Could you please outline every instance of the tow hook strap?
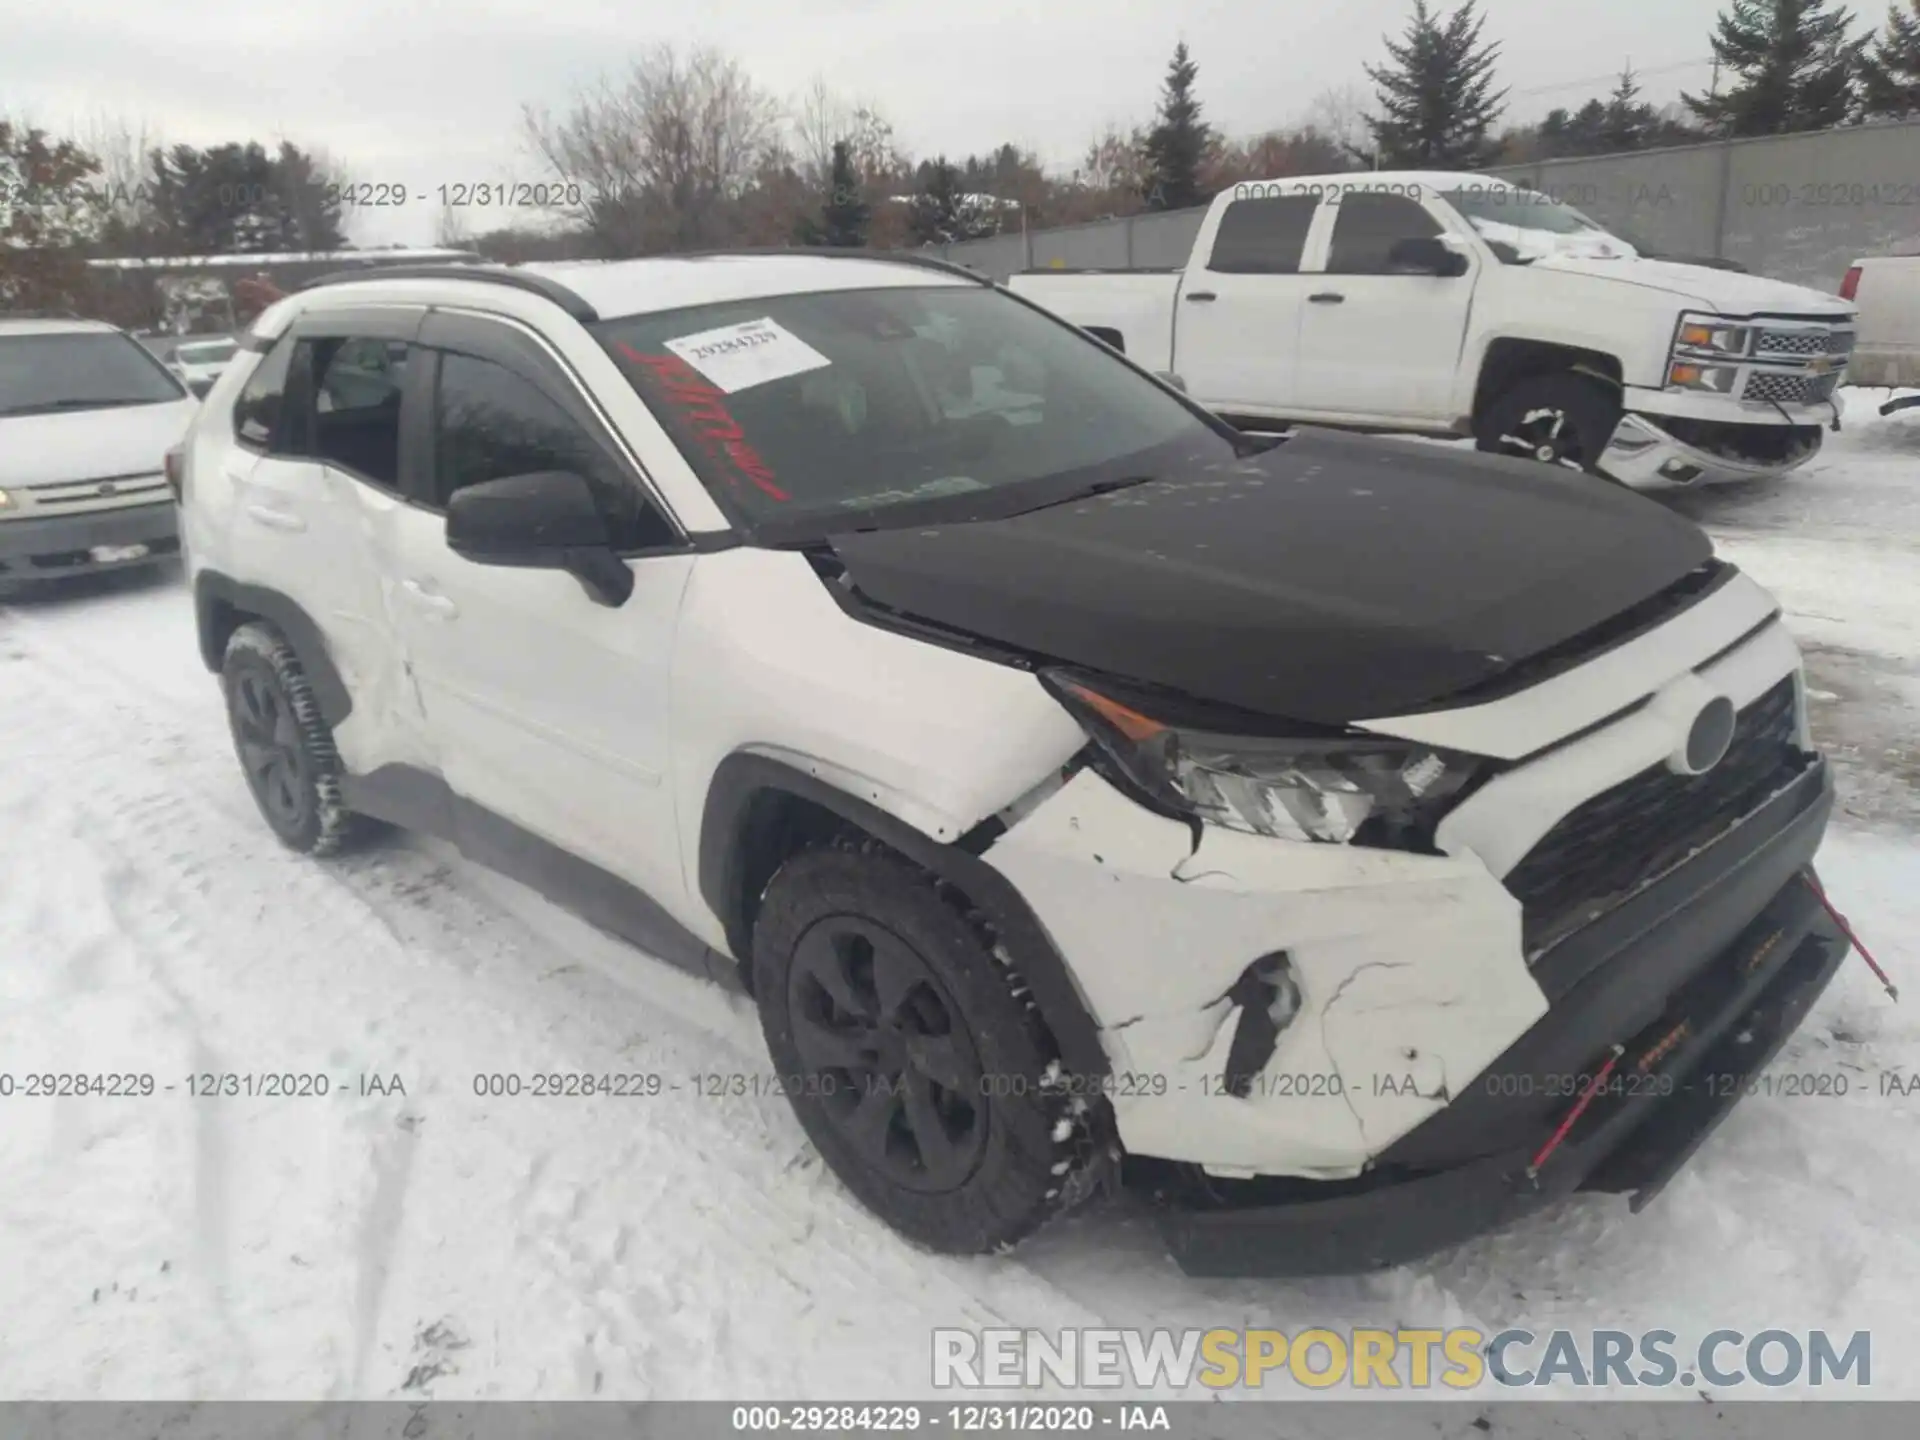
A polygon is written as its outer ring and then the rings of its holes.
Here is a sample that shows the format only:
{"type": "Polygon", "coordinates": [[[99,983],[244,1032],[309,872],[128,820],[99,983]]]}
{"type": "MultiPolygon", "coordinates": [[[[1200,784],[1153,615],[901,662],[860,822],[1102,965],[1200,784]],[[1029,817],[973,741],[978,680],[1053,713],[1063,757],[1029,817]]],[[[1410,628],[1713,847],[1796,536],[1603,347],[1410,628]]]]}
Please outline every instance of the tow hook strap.
{"type": "Polygon", "coordinates": [[[1616,1043],[1605,1063],[1591,1079],[1573,1106],[1550,1137],[1533,1158],[1526,1172],[1528,1179],[1535,1181],[1545,1162],[1562,1143],[1580,1117],[1587,1109],[1624,1053],[1624,1046],[1616,1043]]]}
{"type": "Polygon", "coordinates": [[[1898,990],[1889,977],[1867,948],[1859,939],[1846,919],[1834,906],[1816,877],[1809,870],[1802,875],[1827,913],[1833,920],[1853,949],[1858,951],[1890,997],[1897,1003],[1899,996],[1898,990]]]}
{"type": "MultiPolygon", "coordinates": [[[[1596,1096],[1624,1053],[1624,1045],[1615,1044],[1607,1061],[1592,1078],[1554,1132],[1535,1155],[1526,1171],[1527,1178],[1535,1183],[1544,1164],[1558,1148],[1596,1096]]],[[[1884,970],[1857,936],[1847,920],[1834,906],[1815,876],[1808,870],[1801,875],[1854,950],[1858,951],[1891,998],[1897,1003],[1898,991],[1884,970]]]]}

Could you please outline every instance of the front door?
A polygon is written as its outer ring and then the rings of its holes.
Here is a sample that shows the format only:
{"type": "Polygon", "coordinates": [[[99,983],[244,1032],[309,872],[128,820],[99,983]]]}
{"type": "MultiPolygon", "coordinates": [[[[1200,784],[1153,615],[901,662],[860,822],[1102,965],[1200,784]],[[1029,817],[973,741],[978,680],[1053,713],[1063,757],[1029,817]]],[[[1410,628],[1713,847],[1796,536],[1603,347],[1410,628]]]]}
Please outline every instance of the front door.
{"type": "Polygon", "coordinates": [[[1388,255],[1397,240],[1442,236],[1446,227],[1419,201],[1406,195],[1356,190],[1336,193],[1326,201],[1334,213],[1323,273],[1308,276],[1309,292],[1300,325],[1299,393],[1303,412],[1337,417],[1444,425],[1455,419],[1456,383],[1478,261],[1470,258],[1468,273],[1447,277],[1392,273],[1388,255]]]}
{"type": "MultiPolygon", "coordinates": [[[[668,544],[673,531],[556,364],[536,362],[511,327],[475,319],[434,317],[421,332],[437,370],[430,459],[408,483],[414,501],[398,519],[394,601],[444,778],[454,793],[480,810],[463,810],[462,830],[499,818],[662,897],[683,886],[669,768],[670,673],[679,603],[695,557],[668,544]],[[446,545],[444,513],[449,498],[464,485],[554,469],[582,474],[594,487],[636,581],[631,597],[616,609],[595,601],[576,578],[561,571],[476,565],[446,545]]],[[[499,832],[477,838],[496,849],[499,832]]]]}

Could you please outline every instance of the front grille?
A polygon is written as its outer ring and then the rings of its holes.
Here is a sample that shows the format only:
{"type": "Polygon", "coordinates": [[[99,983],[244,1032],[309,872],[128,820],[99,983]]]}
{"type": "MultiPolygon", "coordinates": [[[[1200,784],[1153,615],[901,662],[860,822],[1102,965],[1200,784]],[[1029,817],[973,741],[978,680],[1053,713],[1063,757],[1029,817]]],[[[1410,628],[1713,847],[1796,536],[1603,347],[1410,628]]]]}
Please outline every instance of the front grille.
{"type": "Polygon", "coordinates": [[[1686,776],[1655,766],[1592,798],[1561,819],[1504,880],[1523,908],[1524,944],[1530,960],[1715,841],[1813,762],[1795,743],[1795,681],[1791,675],[1749,705],[1739,717],[1730,747],[1719,765],[1702,775],[1686,776]]]}
{"type": "Polygon", "coordinates": [[[1750,375],[1742,395],[1744,400],[1777,402],[1782,404],[1823,402],[1830,398],[1840,378],[1839,372],[1818,376],[1797,373],[1757,372],[1750,375]]]}
{"type": "Polygon", "coordinates": [[[108,508],[143,500],[164,498],[169,493],[163,472],[151,472],[70,480],[42,482],[26,486],[24,490],[32,495],[34,510],[41,512],[67,512],[108,508]]]}
{"type": "Polygon", "coordinates": [[[1834,331],[1822,329],[1761,329],[1756,336],[1755,353],[1759,355],[1800,356],[1831,355],[1843,358],[1851,352],[1855,336],[1852,330],[1834,331]]]}

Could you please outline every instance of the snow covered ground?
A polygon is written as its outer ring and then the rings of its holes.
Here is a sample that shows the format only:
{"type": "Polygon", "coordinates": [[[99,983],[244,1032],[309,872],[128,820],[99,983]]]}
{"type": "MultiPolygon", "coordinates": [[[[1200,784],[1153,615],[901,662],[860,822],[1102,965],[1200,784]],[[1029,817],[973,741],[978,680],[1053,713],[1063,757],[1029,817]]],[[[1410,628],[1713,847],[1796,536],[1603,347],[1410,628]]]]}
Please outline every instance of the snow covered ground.
{"type": "MultiPolygon", "coordinates": [[[[490,1072],[764,1073],[757,1023],[746,1005],[651,962],[515,886],[417,839],[324,865],[284,854],[259,820],[233,760],[214,681],[199,666],[185,591],[172,573],[0,604],[0,1072],[137,1072],[175,1089],[144,1098],[0,1099],[0,1394],[8,1397],[887,1398],[926,1393],[932,1326],[1389,1326],[1668,1329],[1693,1340],[1716,1328],[1873,1331],[1874,1394],[1920,1397],[1920,1231],[1906,1207],[1920,1190],[1920,1101],[1880,1095],[1879,1076],[1920,1072],[1920,1027],[1852,960],[1777,1067],[1849,1078],[1847,1098],[1749,1098],[1655,1206],[1634,1218],[1618,1199],[1582,1198],[1432,1262],[1360,1280],[1202,1283],[1179,1275],[1141,1215],[1121,1204],[1053,1228],[1008,1258],[958,1262],[918,1253],[868,1217],[826,1174],[779,1098],[681,1093],[622,1100],[478,1099],[473,1077],[490,1072]],[[322,1073],[334,1083],[326,1097],[190,1099],[186,1077],[205,1072],[322,1073]]],[[[1920,990],[1920,411],[1882,420],[1855,396],[1847,429],[1811,469],[1769,489],[1685,497],[1728,554],[1780,594],[1809,650],[1817,732],[1840,760],[1843,809],[1822,858],[1830,891],[1884,961],[1920,990]]]]}

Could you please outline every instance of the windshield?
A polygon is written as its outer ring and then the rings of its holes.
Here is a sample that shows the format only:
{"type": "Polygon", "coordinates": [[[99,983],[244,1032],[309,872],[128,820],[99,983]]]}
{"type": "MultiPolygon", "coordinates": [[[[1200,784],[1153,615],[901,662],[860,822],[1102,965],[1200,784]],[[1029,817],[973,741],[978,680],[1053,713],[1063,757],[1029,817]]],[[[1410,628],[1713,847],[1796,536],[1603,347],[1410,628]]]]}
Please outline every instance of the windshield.
{"type": "Polygon", "coordinates": [[[237,343],[229,340],[177,346],[174,353],[177,359],[184,364],[203,365],[228,362],[237,352],[237,343]]]}
{"type": "Polygon", "coordinates": [[[1440,198],[1453,206],[1505,263],[1526,263],[1552,255],[1571,255],[1589,258],[1633,258],[1635,249],[1581,212],[1540,192],[1509,185],[1469,185],[1440,193],[1440,198]]]}
{"type": "Polygon", "coordinates": [[[952,499],[1003,514],[1058,501],[1077,492],[1234,457],[1236,444],[1175,397],[1142,378],[1101,344],[985,285],[940,285],[810,293],[725,303],[601,323],[598,337],[732,519],[750,526],[816,519],[823,530],[922,518],[921,501],[952,499]]]}
{"type": "Polygon", "coordinates": [[[112,333],[60,333],[52,334],[0,336],[0,416],[169,402],[181,400],[186,393],[157,360],[130,338],[112,333]]]}

